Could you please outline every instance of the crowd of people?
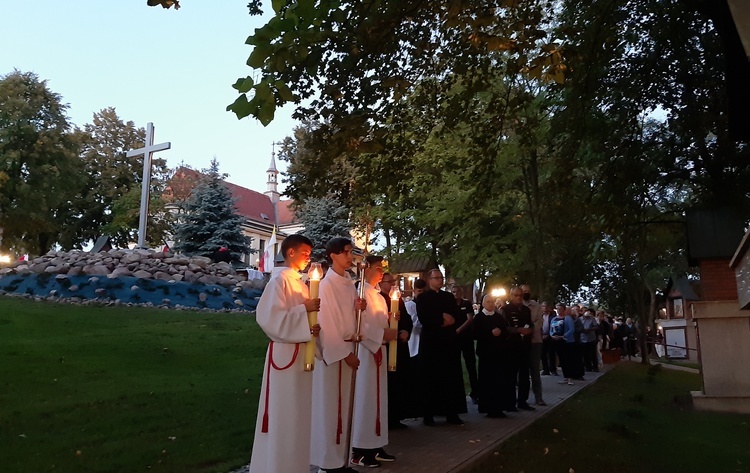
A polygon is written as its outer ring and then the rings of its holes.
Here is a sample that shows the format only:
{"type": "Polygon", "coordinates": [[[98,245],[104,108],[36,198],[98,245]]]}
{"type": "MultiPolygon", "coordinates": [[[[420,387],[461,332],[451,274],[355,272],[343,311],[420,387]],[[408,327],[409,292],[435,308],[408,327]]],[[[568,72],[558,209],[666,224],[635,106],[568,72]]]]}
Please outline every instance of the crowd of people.
{"type": "Polygon", "coordinates": [[[582,306],[550,305],[533,300],[528,284],[511,288],[508,302],[486,294],[477,305],[465,299],[460,286],[446,292],[443,273],[436,269],[414,282],[412,297],[398,301],[398,328],[389,326],[389,294],[397,279],[384,270],[382,257],[367,255],[359,289],[350,273],[355,256],[351,240],[336,237],[327,243],[326,252],[330,267],[321,282],[319,298],[311,298],[301,272],[309,263],[313,244],[303,235],[290,235],[280,245],[285,265],[275,268],[257,307],[257,321],[270,340],[263,376],[250,472],[307,472],[311,463],[324,472],[352,472],[350,465],[372,467],[397,459],[386,451],[389,430],[408,428],[403,419],[420,418],[426,426],[437,426],[436,417],[451,425],[463,425],[469,402],[477,404],[478,411],[491,418],[504,418],[510,413],[544,407],[541,376],[562,375],[560,383],[571,385],[588,371],[599,371],[602,350],[619,341],[630,342],[628,329],[637,338],[632,320],[620,325],[603,313],[582,306]],[[303,344],[315,340],[317,362],[312,373],[304,370],[303,344]],[[396,345],[396,371],[386,370],[389,341],[396,345]],[[318,323],[311,326],[306,314],[319,310],[318,323]],[[469,401],[464,388],[464,366],[469,379],[469,401]]]}

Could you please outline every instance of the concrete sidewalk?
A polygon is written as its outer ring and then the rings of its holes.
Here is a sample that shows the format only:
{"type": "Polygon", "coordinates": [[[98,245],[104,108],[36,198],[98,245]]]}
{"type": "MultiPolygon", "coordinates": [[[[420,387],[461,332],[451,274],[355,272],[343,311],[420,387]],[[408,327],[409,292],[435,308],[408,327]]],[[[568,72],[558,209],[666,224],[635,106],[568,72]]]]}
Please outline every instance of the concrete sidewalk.
{"type": "MultiPolygon", "coordinates": [[[[373,469],[354,467],[359,471],[377,471],[381,473],[401,472],[418,473],[458,473],[480,457],[496,448],[499,444],[557,407],[577,392],[598,380],[601,375],[612,366],[606,364],[602,372],[585,374],[585,381],[574,381],[574,386],[560,385],[561,376],[542,376],[544,401],[549,405],[544,407],[537,406],[535,411],[522,411],[515,413],[509,413],[507,418],[491,419],[477,412],[477,406],[468,401],[468,413],[461,416],[465,423],[464,426],[445,425],[444,418],[436,417],[437,426],[431,427],[424,426],[420,419],[406,420],[409,429],[389,431],[389,444],[386,448],[387,452],[398,457],[394,463],[382,463],[381,468],[373,469]]],[[[317,472],[317,468],[311,468],[311,472],[317,472]]]]}

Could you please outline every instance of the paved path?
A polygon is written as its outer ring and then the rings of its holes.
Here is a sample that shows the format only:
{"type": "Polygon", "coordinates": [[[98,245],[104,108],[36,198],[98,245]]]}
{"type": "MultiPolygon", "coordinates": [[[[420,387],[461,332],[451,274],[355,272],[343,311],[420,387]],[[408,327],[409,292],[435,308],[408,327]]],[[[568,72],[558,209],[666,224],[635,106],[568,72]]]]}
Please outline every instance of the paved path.
{"type": "MultiPolygon", "coordinates": [[[[474,461],[496,448],[505,440],[561,405],[566,400],[587,386],[597,381],[612,365],[606,365],[600,373],[586,373],[586,381],[574,381],[574,386],[560,385],[561,376],[542,376],[543,393],[544,399],[548,406],[542,407],[537,406],[535,411],[521,411],[517,413],[509,413],[507,418],[491,419],[477,412],[477,406],[468,401],[468,413],[460,416],[465,422],[465,426],[452,426],[444,423],[444,418],[436,417],[437,426],[431,427],[424,426],[420,419],[404,420],[409,429],[389,431],[389,444],[385,449],[398,458],[394,463],[382,463],[381,468],[373,469],[355,467],[359,472],[376,471],[380,473],[459,473],[474,461]]],[[[248,471],[246,466],[231,473],[244,473],[248,471]]],[[[315,473],[319,468],[311,466],[310,472],[315,473]]]]}
{"type": "MultiPolygon", "coordinates": [[[[606,364],[602,373],[586,373],[586,381],[575,381],[573,386],[557,384],[562,378],[558,376],[542,376],[543,392],[547,407],[538,407],[532,412],[509,413],[507,418],[491,419],[477,412],[477,407],[469,402],[469,413],[461,416],[465,422],[464,426],[452,426],[444,423],[444,418],[436,417],[437,426],[431,427],[424,426],[419,419],[404,421],[410,428],[402,430],[389,431],[390,442],[386,450],[397,457],[397,461],[390,463],[383,463],[380,468],[374,469],[355,467],[359,471],[376,471],[380,473],[402,472],[415,473],[457,473],[519,431],[553,410],[574,394],[597,380],[611,366],[606,364]]],[[[316,472],[318,468],[311,468],[311,472],[316,472]]]]}

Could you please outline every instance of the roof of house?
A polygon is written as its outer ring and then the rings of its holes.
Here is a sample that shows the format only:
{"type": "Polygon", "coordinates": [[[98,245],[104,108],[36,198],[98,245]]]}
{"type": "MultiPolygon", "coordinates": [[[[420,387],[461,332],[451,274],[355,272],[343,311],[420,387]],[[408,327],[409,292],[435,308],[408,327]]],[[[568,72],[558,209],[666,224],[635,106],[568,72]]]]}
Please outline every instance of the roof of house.
{"type": "Polygon", "coordinates": [[[239,214],[249,219],[277,225],[274,206],[269,197],[260,193],[226,181],[224,182],[235,200],[235,208],[239,214]]]}
{"type": "Polygon", "coordinates": [[[277,224],[281,226],[299,222],[295,214],[293,207],[294,202],[291,198],[286,200],[281,200],[278,204],[278,222],[277,224]]]}
{"type": "MultiPolygon", "coordinates": [[[[271,225],[283,225],[297,221],[291,208],[292,200],[285,200],[280,202],[278,207],[279,217],[277,222],[273,203],[267,195],[223,180],[225,185],[230,192],[235,201],[235,207],[237,212],[247,219],[271,225]]],[[[202,176],[200,172],[182,166],[173,178],[189,179],[194,182],[199,180],[202,176]]]]}

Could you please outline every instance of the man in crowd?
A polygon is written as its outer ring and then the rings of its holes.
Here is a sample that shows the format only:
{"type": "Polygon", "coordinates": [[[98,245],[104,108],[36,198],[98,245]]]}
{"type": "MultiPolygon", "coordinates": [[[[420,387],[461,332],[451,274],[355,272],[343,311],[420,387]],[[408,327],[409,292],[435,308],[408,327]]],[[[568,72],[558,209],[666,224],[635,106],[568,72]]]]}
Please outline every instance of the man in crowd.
{"type": "Polygon", "coordinates": [[[419,351],[420,362],[419,369],[424,391],[423,408],[425,425],[435,425],[434,415],[446,415],[448,424],[464,425],[458,414],[467,412],[460,353],[455,326],[458,313],[455,299],[451,294],[441,290],[444,278],[437,268],[428,273],[428,290],[419,296],[416,302],[418,319],[422,325],[422,330],[419,351]]]}
{"type": "Polygon", "coordinates": [[[458,316],[456,322],[456,330],[458,343],[469,378],[470,386],[470,396],[475,405],[477,401],[478,386],[474,338],[472,332],[472,321],[474,317],[474,308],[470,301],[463,298],[463,289],[459,286],[454,286],[451,291],[455,298],[458,309],[458,316]]]}
{"type": "Polygon", "coordinates": [[[513,287],[510,292],[510,302],[503,309],[512,331],[509,339],[511,348],[516,354],[515,366],[517,373],[517,393],[516,406],[509,406],[509,410],[535,410],[527,402],[530,389],[531,336],[533,331],[533,326],[530,309],[524,303],[522,287],[513,287]]]}
{"type": "MultiPolygon", "coordinates": [[[[531,291],[529,285],[525,284],[521,286],[523,293],[523,303],[530,310],[533,329],[531,339],[529,369],[531,380],[531,389],[535,397],[535,404],[539,406],[547,406],[543,399],[540,372],[540,366],[543,344],[542,334],[543,328],[543,323],[542,306],[536,301],[531,298],[531,291]]],[[[519,403],[528,404],[528,393],[526,399],[519,399],[519,403]]]]}
{"type": "Polygon", "coordinates": [[[583,333],[581,336],[581,341],[583,353],[583,359],[585,371],[590,372],[598,372],[598,359],[597,350],[599,327],[598,322],[595,316],[595,310],[587,307],[582,318],[583,328],[583,333]]]}
{"type": "Polygon", "coordinates": [[[550,322],[555,318],[555,314],[551,307],[546,302],[542,302],[542,309],[542,375],[558,375],[557,370],[557,355],[555,351],[555,345],[550,333],[550,322]]]}

